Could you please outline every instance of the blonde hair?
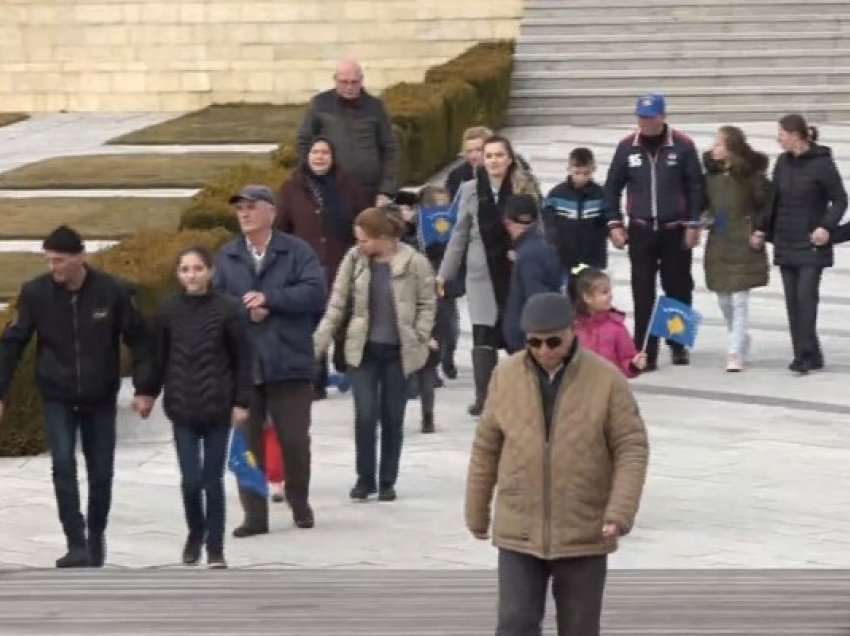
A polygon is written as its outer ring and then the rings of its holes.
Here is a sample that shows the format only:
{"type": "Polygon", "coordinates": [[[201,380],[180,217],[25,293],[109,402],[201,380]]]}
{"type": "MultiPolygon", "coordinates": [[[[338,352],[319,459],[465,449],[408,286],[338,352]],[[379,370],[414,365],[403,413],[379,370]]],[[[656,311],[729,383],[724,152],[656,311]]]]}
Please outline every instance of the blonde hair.
{"type": "Polygon", "coordinates": [[[465,129],[462,138],[462,143],[472,140],[485,140],[493,136],[493,131],[487,127],[481,126],[476,126],[465,129]]]}

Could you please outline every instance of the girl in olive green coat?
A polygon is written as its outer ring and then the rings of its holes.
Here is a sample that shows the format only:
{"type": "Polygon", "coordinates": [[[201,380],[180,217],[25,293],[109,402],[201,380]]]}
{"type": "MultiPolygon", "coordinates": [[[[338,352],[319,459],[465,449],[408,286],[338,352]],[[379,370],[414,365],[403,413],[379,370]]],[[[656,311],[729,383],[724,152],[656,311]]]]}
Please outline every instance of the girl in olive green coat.
{"type": "Polygon", "coordinates": [[[756,287],[765,286],[768,281],[768,263],[763,244],[753,238],[753,233],[770,199],[770,185],[765,175],[768,164],[766,155],[754,151],[747,142],[744,134],[738,127],[726,126],[719,129],[713,148],[702,157],[706,168],[706,221],[710,228],[704,259],[706,286],[715,292],[729,332],[728,356],[726,370],[731,372],[742,371],[750,349],[748,325],[749,290],[756,287]]]}

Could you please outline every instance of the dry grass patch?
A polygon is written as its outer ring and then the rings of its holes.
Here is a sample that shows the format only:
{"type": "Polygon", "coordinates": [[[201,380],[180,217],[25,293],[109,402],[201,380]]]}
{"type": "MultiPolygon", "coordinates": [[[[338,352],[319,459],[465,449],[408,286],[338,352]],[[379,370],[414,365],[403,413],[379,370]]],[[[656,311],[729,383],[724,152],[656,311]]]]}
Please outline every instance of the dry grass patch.
{"type": "Polygon", "coordinates": [[[267,167],[271,158],[268,153],[209,152],[204,153],[65,156],[41,161],[26,165],[0,175],[0,189],[80,189],[165,188],[200,188],[235,167],[244,164],[267,167]]]}
{"type": "Polygon", "coordinates": [[[0,199],[0,239],[41,239],[58,225],[66,224],[75,228],[87,239],[119,239],[144,230],[178,230],[181,210],[186,206],[187,198],[134,198],[130,197],[114,198],[109,197],[99,198],[47,197],[49,198],[0,199]]]}
{"type": "Polygon", "coordinates": [[[0,113],[0,127],[15,123],[29,118],[29,115],[24,113],[10,112],[6,112],[4,113],[0,113]]]}
{"type": "Polygon", "coordinates": [[[301,123],[306,105],[240,104],[227,104],[211,106],[153,126],[112,139],[109,144],[154,145],[242,144],[257,143],[278,143],[291,136],[301,123]]]}
{"type": "Polygon", "coordinates": [[[47,271],[43,253],[20,253],[14,252],[6,253],[0,252],[0,300],[7,301],[17,296],[22,284],[32,278],[47,271]]]}

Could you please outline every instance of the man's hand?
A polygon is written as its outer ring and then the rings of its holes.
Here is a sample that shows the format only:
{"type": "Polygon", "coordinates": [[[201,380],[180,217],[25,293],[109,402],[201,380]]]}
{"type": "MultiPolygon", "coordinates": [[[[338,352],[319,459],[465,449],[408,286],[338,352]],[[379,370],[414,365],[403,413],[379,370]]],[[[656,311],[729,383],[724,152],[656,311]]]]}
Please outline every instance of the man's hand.
{"type": "Polygon", "coordinates": [[[152,396],[137,395],[133,400],[132,405],[132,410],[138,414],[143,419],[147,419],[150,415],[155,401],[152,396]]]}
{"type": "Polygon", "coordinates": [[[485,541],[489,539],[489,532],[486,530],[482,531],[476,530],[471,530],[473,537],[481,541],[485,541]]]}
{"type": "Polygon", "coordinates": [[[389,205],[392,203],[392,199],[388,195],[381,193],[376,196],[375,203],[375,207],[381,207],[389,205]]]}
{"type": "Polygon", "coordinates": [[[621,536],[621,532],[618,525],[616,523],[608,522],[603,526],[602,533],[602,538],[604,542],[609,543],[613,543],[621,536]]]}
{"type": "Polygon", "coordinates": [[[693,249],[698,246],[700,242],[701,230],[700,228],[687,228],[685,235],[685,244],[688,249],[693,249]]]}
{"type": "Polygon", "coordinates": [[[263,307],[258,307],[249,310],[250,320],[255,323],[259,323],[265,320],[269,315],[269,310],[263,307]]]}
{"type": "Polygon", "coordinates": [[[266,306],[266,297],[262,292],[254,291],[250,291],[245,294],[242,299],[244,305],[248,310],[266,306]]]}
{"type": "Polygon", "coordinates": [[[435,279],[436,293],[438,297],[443,298],[445,295],[445,281],[442,277],[438,276],[435,279]]]}
{"type": "Polygon", "coordinates": [[[830,239],[830,235],[829,231],[824,228],[820,227],[813,232],[811,236],[811,240],[814,245],[819,247],[828,244],[830,239]]]}
{"type": "Polygon", "coordinates": [[[749,242],[751,249],[756,251],[760,251],[763,249],[765,242],[765,233],[756,231],[751,234],[749,242]]]}
{"type": "Polygon", "coordinates": [[[232,421],[235,426],[240,427],[247,423],[249,416],[249,410],[245,408],[237,406],[234,406],[232,410],[232,421]]]}
{"type": "Polygon", "coordinates": [[[626,246],[627,242],[627,237],[625,229],[622,227],[616,227],[610,230],[609,235],[611,241],[615,248],[622,250],[626,246]]]}

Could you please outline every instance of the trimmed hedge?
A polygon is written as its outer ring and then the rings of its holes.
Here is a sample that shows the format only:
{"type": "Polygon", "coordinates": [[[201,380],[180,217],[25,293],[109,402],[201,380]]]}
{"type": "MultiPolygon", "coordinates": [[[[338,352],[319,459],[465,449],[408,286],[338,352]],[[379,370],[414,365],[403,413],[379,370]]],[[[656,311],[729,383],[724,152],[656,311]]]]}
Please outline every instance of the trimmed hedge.
{"type": "MultiPolygon", "coordinates": [[[[222,227],[208,231],[188,231],[175,233],[162,231],[141,232],[110,249],[92,256],[89,260],[94,266],[135,284],[137,304],[145,315],[150,316],[165,296],[176,290],[175,261],[179,252],[190,246],[201,244],[215,250],[230,238],[231,234],[222,227]]],[[[41,410],[41,403],[34,381],[34,345],[30,345],[19,366],[5,405],[5,410],[0,426],[0,456],[20,456],[40,453],[46,449],[41,410]]],[[[14,307],[0,313],[0,324],[6,325],[13,315],[14,307]]]]}
{"type": "MultiPolygon", "coordinates": [[[[399,184],[404,185],[420,184],[441,167],[456,158],[463,130],[473,125],[486,125],[497,130],[505,121],[511,84],[513,41],[499,41],[478,44],[450,61],[427,71],[424,82],[396,84],[387,88],[383,94],[384,103],[391,118],[400,147],[399,184]]],[[[207,228],[220,226],[236,230],[236,221],[226,200],[247,183],[259,183],[277,189],[297,160],[293,139],[283,143],[275,154],[269,171],[239,168],[217,180],[196,195],[181,217],[181,228],[207,228]]]]}

